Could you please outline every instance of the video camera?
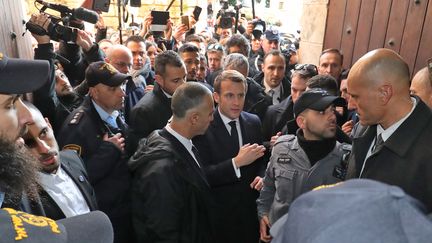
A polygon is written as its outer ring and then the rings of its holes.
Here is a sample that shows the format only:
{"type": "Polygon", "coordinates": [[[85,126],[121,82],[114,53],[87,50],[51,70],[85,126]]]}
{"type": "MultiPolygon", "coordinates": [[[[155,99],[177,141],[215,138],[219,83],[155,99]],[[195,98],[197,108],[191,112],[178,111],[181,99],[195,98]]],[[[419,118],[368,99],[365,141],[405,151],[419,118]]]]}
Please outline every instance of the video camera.
{"type": "Polygon", "coordinates": [[[48,26],[47,31],[42,27],[33,23],[29,22],[26,23],[26,28],[32,33],[39,35],[48,35],[52,40],[57,41],[63,40],[63,41],[71,43],[75,43],[77,38],[77,28],[69,27],[70,21],[77,20],[82,20],[93,24],[97,23],[99,17],[97,13],[93,11],[83,8],[79,8],[71,9],[66,6],[59,4],[53,4],[46,2],[42,0],[35,0],[35,5],[37,9],[36,2],[44,6],[40,10],[39,8],[40,13],[45,13],[46,9],[51,9],[60,12],[60,18],[52,15],[48,14],[51,19],[51,21],[48,26]],[[63,25],[59,24],[63,21],[63,25]]]}
{"type": "Polygon", "coordinates": [[[252,36],[253,35],[255,39],[260,39],[262,35],[265,31],[266,29],[266,25],[265,21],[264,21],[260,19],[254,19],[252,22],[254,28],[252,32],[252,36]]]}
{"type": "Polygon", "coordinates": [[[222,7],[221,8],[217,14],[216,18],[221,17],[220,19],[219,26],[223,29],[228,29],[233,27],[233,23],[232,19],[235,18],[236,14],[236,13],[233,9],[229,9],[228,1],[225,1],[221,0],[220,3],[222,7]]]}

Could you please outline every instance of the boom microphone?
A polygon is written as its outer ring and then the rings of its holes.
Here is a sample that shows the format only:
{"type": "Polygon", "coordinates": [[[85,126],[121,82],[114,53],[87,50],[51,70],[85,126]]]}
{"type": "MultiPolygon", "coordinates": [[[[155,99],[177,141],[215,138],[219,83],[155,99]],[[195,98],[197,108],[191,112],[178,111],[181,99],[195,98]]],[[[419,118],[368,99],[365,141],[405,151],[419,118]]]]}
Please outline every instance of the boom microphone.
{"type": "Polygon", "coordinates": [[[95,24],[98,22],[99,17],[97,13],[93,11],[81,7],[72,10],[72,15],[73,17],[90,23],[95,24]]]}
{"type": "Polygon", "coordinates": [[[96,24],[98,20],[99,17],[97,13],[93,11],[83,8],[81,8],[71,9],[64,5],[60,4],[54,4],[46,2],[42,0],[37,0],[35,1],[41,4],[47,8],[57,11],[64,14],[69,14],[73,16],[71,17],[78,19],[91,23],[96,24]]]}

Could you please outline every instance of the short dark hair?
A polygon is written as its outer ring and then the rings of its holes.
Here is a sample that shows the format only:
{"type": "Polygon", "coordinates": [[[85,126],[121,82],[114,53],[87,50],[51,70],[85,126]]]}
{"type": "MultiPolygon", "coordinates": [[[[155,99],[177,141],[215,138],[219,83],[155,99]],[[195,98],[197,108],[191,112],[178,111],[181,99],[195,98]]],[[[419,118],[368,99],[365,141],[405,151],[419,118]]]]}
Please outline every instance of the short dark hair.
{"type": "Polygon", "coordinates": [[[128,37],[125,42],[124,44],[126,47],[129,42],[134,42],[138,43],[143,42],[145,44],[146,42],[144,38],[140,36],[136,35],[131,35],[133,36],[128,37]]]}
{"type": "Polygon", "coordinates": [[[217,76],[214,82],[214,91],[219,94],[220,94],[221,88],[221,83],[224,81],[229,80],[233,82],[242,83],[247,87],[247,82],[245,77],[239,72],[235,70],[226,70],[217,76]]]}
{"type": "Polygon", "coordinates": [[[199,52],[199,48],[198,47],[194,45],[189,43],[186,43],[182,45],[178,50],[178,52],[179,54],[189,52],[194,52],[198,53],[199,52]]]}
{"type": "Polygon", "coordinates": [[[153,46],[154,47],[157,49],[158,49],[158,47],[156,43],[152,41],[145,41],[146,49],[147,50],[151,47],[153,46]]]}
{"type": "Polygon", "coordinates": [[[317,75],[307,80],[306,85],[309,89],[318,88],[322,89],[333,95],[337,96],[338,92],[338,87],[337,80],[333,77],[329,75],[317,75]]]}
{"type": "Polygon", "coordinates": [[[328,49],[327,49],[321,52],[320,57],[319,55],[319,60],[324,54],[329,53],[333,53],[339,55],[341,62],[342,65],[343,63],[343,55],[341,51],[339,49],[335,48],[330,48],[328,49]]]}
{"type": "Polygon", "coordinates": [[[340,80],[343,80],[348,78],[349,73],[350,69],[347,69],[343,71],[340,76],[340,80]]]}
{"type": "Polygon", "coordinates": [[[192,42],[197,42],[201,43],[204,42],[204,38],[196,34],[191,34],[185,37],[185,43],[192,42]]]}
{"type": "Polygon", "coordinates": [[[184,118],[188,111],[199,106],[203,103],[204,97],[212,95],[210,90],[199,82],[187,82],[177,88],[172,97],[171,106],[172,112],[174,117],[179,118],[184,118]]]}
{"type": "Polygon", "coordinates": [[[234,46],[238,46],[240,48],[241,52],[244,56],[248,57],[250,50],[250,44],[249,42],[243,35],[239,34],[235,34],[228,38],[228,39],[226,43],[225,42],[225,47],[226,55],[231,54],[230,52],[229,54],[229,48],[234,46]]]}
{"type": "Polygon", "coordinates": [[[175,67],[182,67],[185,65],[180,56],[175,52],[171,50],[166,51],[162,52],[155,57],[155,74],[164,76],[163,75],[165,74],[167,65],[175,67]]]}
{"type": "Polygon", "coordinates": [[[264,55],[263,59],[263,63],[264,63],[268,56],[279,56],[284,60],[284,64],[285,62],[286,64],[285,57],[281,51],[277,50],[271,50],[271,51],[264,55]]]}

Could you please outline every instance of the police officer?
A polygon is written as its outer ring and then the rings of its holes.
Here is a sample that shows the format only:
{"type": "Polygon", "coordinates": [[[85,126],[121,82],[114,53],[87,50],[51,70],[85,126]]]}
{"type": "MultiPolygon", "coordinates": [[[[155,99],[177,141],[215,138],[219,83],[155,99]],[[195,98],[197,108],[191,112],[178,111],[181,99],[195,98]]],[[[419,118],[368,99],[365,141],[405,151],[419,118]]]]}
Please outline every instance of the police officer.
{"type": "Polygon", "coordinates": [[[335,175],[335,171],[340,168],[344,152],[343,145],[336,141],[335,135],[337,126],[335,112],[335,105],[341,105],[345,103],[342,97],[333,96],[321,89],[313,89],[303,93],[298,99],[294,105],[294,110],[295,120],[299,127],[296,136],[290,134],[279,137],[273,148],[272,155],[265,174],[264,185],[257,200],[258,212],[260,219],[260,229],[261,241],[268,242],[272,239],[268,234],[266,229],[278,219],[287,212],[290,205],[293,200],[303,193],[323,184],[331,184],[340,181],[342,175],[335,175]]]}
{"type": "Polygon", "coordinates": [[[129,232],[132,228],[130,223],[128,192],[130,181],[130,177],[127,166],[127,159],[124,152],[125,138],[127,126],[120,112],[124,105],[125,89],[126,82],[131,80],[130,76],[118,72],[111,64],[101,61],[90,64],[86,71],[86,78],[89,88],[89,94],[84,100],[83,104],[69,115],[62,127],[58,137],[60,148],[75,150],[82,158],[86,166],[90,181],[95,190],[99,207],[109,216],[114,228],[115,242],[132,242],[130,238],[133,234],[129,232]]]}

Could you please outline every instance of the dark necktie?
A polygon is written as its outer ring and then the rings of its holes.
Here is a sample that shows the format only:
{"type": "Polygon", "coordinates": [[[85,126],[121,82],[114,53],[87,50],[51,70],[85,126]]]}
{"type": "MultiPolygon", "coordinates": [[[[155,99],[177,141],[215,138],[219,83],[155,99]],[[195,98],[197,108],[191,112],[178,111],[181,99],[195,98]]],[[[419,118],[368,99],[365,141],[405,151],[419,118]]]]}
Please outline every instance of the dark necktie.
{"type": "Polygon", "coordinates": [[[228,123],[230,125],[231,129],[231,136],[230,134],[231,140],[233,145],[236,150],[234,151],[239,151],[239,138],[237,129],[236,125],[236,121],[232,121],[228,123]]]}
{"type": "Polygon", "coordinates": [[[383,146],[384,142],[380,133],[375,139],[375,142],[372,148],[372,151],[371,149],[372,154],[375,153],[380,150],[383,146]]]}
{"type": "Polygon", "coordinates": [[[198,161],[196,162],[200,165],[198,166],[201,167],[201,161],[198,150],[197,149],[193,144],[192,147],[192,151],[194,155],[196,160],[198,161]]]}

